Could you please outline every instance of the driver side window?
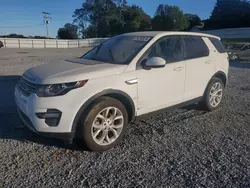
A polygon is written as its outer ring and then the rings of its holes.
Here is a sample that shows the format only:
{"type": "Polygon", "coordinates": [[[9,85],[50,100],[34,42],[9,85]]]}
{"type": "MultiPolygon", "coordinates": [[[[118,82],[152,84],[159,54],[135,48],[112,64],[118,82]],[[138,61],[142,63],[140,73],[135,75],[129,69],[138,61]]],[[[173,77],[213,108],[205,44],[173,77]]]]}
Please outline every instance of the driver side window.
{"type": "Polygon", "coordinates": [[[149,59],[153,57],[160,57],[166,60],[166,64],[181,61],[184,59],[183,47],[182,46],[180,40],[178,36],[167,36],[169,37],[165,37],[159,40],[151,46],[149,50],[145,53],[139,64],[144,63],[149,59]]]}

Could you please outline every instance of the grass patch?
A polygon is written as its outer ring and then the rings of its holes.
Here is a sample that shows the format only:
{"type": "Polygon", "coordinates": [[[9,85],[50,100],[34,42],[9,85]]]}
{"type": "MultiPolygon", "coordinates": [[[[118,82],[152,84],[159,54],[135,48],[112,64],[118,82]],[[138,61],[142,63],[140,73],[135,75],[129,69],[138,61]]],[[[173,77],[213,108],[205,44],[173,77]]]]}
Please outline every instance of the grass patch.
{"type": "Polygon", "coordinates": [[[221,39],[222,43],[226,44],[239,43],[248,43],[249,42],[250,44],[250,38],[233,38],[231,39],[222,39],[222,41],[221,39]]]}

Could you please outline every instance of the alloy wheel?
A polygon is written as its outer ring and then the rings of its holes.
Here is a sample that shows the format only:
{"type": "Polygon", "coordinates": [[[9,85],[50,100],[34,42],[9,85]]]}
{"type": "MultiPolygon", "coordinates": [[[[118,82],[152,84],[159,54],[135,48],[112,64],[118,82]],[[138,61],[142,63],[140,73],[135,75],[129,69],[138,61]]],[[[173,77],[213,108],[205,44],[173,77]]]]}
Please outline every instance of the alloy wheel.
{"type": "Polygon", "coordinates": [[[221,83],[218,82],[214,83],[214,84],[211,89],[210,92],[209,102],[212,107],[217,107],[220,103],[222,99],[223,93],[223,87],[221,83]]]}
{"type": "Polygon", "coordinates": [[[124,117],[122,113],[118,108],[114,107],[108,107],[99,112],[98,114],[95,118],[92,124],[91,134],[94,141],[99,145],[108,145],[112,144],[115,140],[117,140],[122,132],[122,130],[124,126],[124,117]]]}

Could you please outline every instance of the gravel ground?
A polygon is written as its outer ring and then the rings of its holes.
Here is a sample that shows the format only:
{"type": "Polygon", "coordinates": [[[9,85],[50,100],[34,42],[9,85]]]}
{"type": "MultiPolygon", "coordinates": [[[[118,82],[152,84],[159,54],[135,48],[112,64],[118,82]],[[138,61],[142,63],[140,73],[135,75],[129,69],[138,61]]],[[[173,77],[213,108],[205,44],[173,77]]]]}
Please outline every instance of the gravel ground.
{"type": "Polygon", "coordinates": [[[215,112],[208,113],[200,110],[198,105],[192,105],[188,107],[159,115],[149,119],[131,124],[122,143],[108,152],[100,153],[78,150],[74,145],[66,146],[58,140],[44,138],[36,135],[24,128],[16,112],[13,97],[14,86],[22,73],[28,68],[43,63],[44,59],[49,62],[55,59],[62,59],[66,57],[76,57],[82,55],[84,49],[59,50],[52,49],[28,50],[0,49],[0,85],[1,89],[0,100],[0,188],[11,187],[40,187],[162,187],[250,187],[250,68],[250,64],[241,62],[231,63],[228,86],[223,106],[215,112]]]}

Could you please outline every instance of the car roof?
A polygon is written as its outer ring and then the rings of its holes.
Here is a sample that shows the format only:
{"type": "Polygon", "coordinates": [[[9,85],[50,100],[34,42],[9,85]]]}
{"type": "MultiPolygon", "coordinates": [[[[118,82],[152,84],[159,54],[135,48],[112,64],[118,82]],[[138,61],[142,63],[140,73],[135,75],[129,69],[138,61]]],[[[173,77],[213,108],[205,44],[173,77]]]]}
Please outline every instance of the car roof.
{"type": "Polygon", "coordinates": [[[220,37],[213,35],[203,33],[195,32],[186,32],[170,31],[149,31],[145,32],[138,32],[126,33],[122,35],[129,36],[139,36],[154,37],[158,36],[161,37],[167,35],[187,35],[194,36],[209,37],[216,38],[220,40],[220,37]]]}

